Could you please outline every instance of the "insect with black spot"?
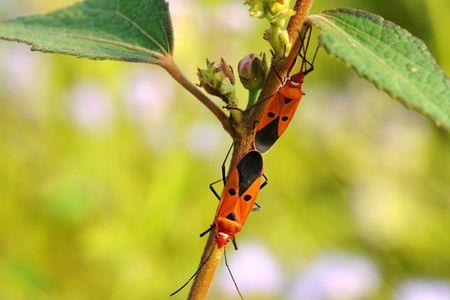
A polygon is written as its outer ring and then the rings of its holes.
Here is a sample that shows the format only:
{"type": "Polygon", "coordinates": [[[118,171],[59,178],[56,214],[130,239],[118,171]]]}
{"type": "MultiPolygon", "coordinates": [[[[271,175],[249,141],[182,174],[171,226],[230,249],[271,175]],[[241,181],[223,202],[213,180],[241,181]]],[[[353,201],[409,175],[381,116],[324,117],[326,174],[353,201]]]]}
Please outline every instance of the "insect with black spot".
{"type": "Polygon", "coordinates": [[[289,74],[295,65],[296,59],[288,69],[287,76],[284,80],[275,67],[273,68],[282,85],[277,92],[264,100],[262,101],[269,101],[264,110],[259,121],[257,123],[255,139],[254,141],[255,149],[262,153],[266,153],[286,130],[290,123],[304,94],[302,90],[303,79],[306,75],[314,70],[314,62],[318,49],[316,49],[312,62],[309,62],[306,58],[306,54],[309,46],[311,35],[311,26],[304,38],[300,49],[299,56],[302,60],[300,70],[291,76],[289,74]]]}
{"type": "MultiPolygon", "coordinates": [[[[267,178],[263,173],[263,159],[261,154],[255,150],[251,150],[242,156],[233,167],[228,177],[225,174],[225,165],[232,148],[231,146],[222,165],[222,179],[221,179],[210,184],[210,189],[219,201],[214,222],[207,230],[199,235],[202,237],[214,229],[215,237],[215,245],[220,249],[226,246],[230,240],[237,251],[237,246],[235,237],[237,233],[241,231],[251,211],[259,210],[260,206],[255,203],[259,192],[268,182],[267,178]],[[221,197],[214,188],[214,185],[222,181],[224,185],[223,191],[221,197]]],[[[197,270],[184,285],[172,294],[173,295],[177,293],[189,283],[208,261],[214,249],[213,247],[211,252],[201,264],[197,270]]],[[[238,288],[227,262],[225,249],[224,248],[225,263],[241,298],[243,298],[238,288]]]]}

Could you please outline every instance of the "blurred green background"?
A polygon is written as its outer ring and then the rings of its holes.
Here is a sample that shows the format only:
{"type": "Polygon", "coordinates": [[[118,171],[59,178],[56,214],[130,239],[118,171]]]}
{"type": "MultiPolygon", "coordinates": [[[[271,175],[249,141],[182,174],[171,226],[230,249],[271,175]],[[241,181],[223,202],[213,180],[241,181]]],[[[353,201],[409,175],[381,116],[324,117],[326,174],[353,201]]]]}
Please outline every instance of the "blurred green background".
{"type": "MultiPolygon", "coordinates": [[[[196,270],[205,240],[197,235],[209,226],[218,203],[208,189],[208,183],[220,177],[220,165],[231,141],[211,114],[156,66],[86,60],[31,52],[27,46],[0,41],[0,299],[164,299],[196,270]]],[[[317,58],[316,71],[309,75],[304,85],[306,96],[289,130],[265,158],[265,169],[271,183],[258,197],[263,211],[252,214],[238,238],[240,249],[236,253],[229,247],[230,264],[243,293],[249,299],[340,299],[450,300],[450,140],[447,134],[415,112],[407,109],[357,76],[322,50],[317,58]]],[[[194,82],[197,66],[203,66],[206,57],[216,61],[222,56],[235,67],[241,57],[250,52],[268,51],[268,47],[261,37],[266,25],[264,21],[249,18],[241,0],[169,0],[175,31],[175,60],[194,82]]],[[[316,0],[313,12],[332,7],[354,7],[377,13],[404,27],[424,41],[446,73],[450,73],[450,40],[448,36],[450,4],[447,0],[378,1],[316,0]]],[[[32,0],[0,0],[0,19],[47,11],[68,5],[74,1],[32,0]]],[[[210,299],[238,299],[225,268],[221,265],[210,294],[210,299]]],[[[175,298],[184,299],[187,289],[175,298]]],[[[246,97],[241,87],[238,96],[246,97]]]]}

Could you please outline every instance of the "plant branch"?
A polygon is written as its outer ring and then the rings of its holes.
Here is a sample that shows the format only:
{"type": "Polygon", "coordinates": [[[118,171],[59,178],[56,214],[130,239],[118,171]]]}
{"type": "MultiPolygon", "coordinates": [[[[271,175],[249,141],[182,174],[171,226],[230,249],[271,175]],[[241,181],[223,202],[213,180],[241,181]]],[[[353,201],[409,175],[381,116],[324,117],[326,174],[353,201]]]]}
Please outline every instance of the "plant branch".
{"type": "MultiPolygon", "coordinates": [[[[234,166],[236,161],[251,149],[253,148],[254,142],[254,122],[258,120],[267,102],[262,102],[262,100],[275,93],[281,84],[278,80],[273,68],[271,68],[258,101],[262,105],[257,105],[251,110],[249,115],[244,115],[244,123],[240,125],[238,133],[234,132],[234,149],[230,165],[230,168],[234,166]]],[[[189,294],[188,300],[202,300],[206,299],[208,291],[221,257],[222,251],[217,248],[215,244],[215,231],[211,230],[206,245],[203,252],[200,264],[207,258],[209,254],[213,251],[208,261],[204,266],[197,274],[195,278],[189,294]]],[[[313,0],[297,0],[295,6],[296,13],[290,20],[288,26],[288,31],[291,42],[295,42],[289,55],[284,61],[280,67],[281,75],[285,76],[288,67],[296,58],[301,45],[301,39],[297,39],[298,35],[298,31],[304,19],[308,14],[313,0]]],[[[305,30],[300,33],[304,36],[305,30]]]]}
{"type": "Polygon", "coordinates": [[[157,64],[166,70],[176,81],[193,95],[213,113],[221,123],[224,129],[233,137],[233,131],[228,118],[224,112],[208,97],[194,84],[188,80],[178,67],[171,56],[160,56],[157,64]]]}
{"type": "MultiPolygon", "coordinates": [[[[189,300],[205,300],[211,284],[217,267],[220,261],[223,250],[216,247],[215,240],[215,230],[212,230],[209,235],[208,240],[204,249],[201,260],[199,265],[201,265],[211,252],[213,251],[208,261],[197,274],[192,285],[188,299],[189,300]]],[[[234,166],[239,159],[253,147],[253,135],[247,132],[243,135],[237,135],[234,140],[234,148],[231,161],[230,162],[230,171],[232,166],[234,166]]]]}
{"type": "Polygon", "coordinates": [[[264,99],[266,99],[275,93],[279,88],[281,84],[276,73],[275,74],[274,67],[282,77],[286,76],[287,71],[296,58],[301,46],[301,39],[298,38],[299,32],[303,38],[305,33],[304,27],[300,32],[300,26],[303,24],[304,20],[308,15],[314,0],[297,0],[294,8],[295,14],[289,21],[287,29],[291,43],[295,43],[294,44],[288,56],[279,63],[272,59],[272,65],[261,92],[258,101],[262,105],[256,105],[249,119],[252,123],[260,118],[260,114],[263,112],[265,107],[268,103],[268,101],[261,103],[264,99]]]}
{"type": "Polygon", "coordinates": [[[210,234],[201,259],[200,266],[207,258],[208,260],[198,274],[195,279],[193,283],[189,293],[188,300],[202,300],[206,298],[215,273],[217,267],[220,261],[222,255],[223,249],[219,249],[215,246],[214,239],[215,241],[214,229],[210,234]],[[212,251],[212,255],[209,255],[211,252],[212,251]]]}

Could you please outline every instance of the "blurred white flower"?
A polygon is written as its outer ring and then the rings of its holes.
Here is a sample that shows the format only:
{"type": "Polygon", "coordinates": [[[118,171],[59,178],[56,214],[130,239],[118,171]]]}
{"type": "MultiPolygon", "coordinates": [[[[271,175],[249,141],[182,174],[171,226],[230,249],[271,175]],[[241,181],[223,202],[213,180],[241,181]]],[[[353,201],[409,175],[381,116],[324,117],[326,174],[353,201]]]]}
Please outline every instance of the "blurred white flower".
{"type": "Polygon", "coordinates": [[[72,115],[75,122],[83,129],[89,131],[102,131],[106,129],[111,125],[113,116],[113,108],[111,103],[102,87],[96,84],[90,82],[88,83],[80,83],[74,87],[70,94],[72,109],[72,115]]]}
{"type": "Polygon", "coordinates": [[[187,129],[186,134],[186,138],[187,146],[192,155],[201,158],[216,158],[215,154],[223,149],[223,145],[224,135],[222,128],[218,125],[214,123],[202,121],[195,121],[197,122],[190,123],[187,129]]]}
{"type": "Polygon", "coordinates": [[[41,77],[38,76],[38,67],[37,57],[35,54],[31,53],[28,46],[16,44],[13,44],[9,46],[2,45],[2,51],[0,51],[0,69],[3,79],[3,83],[10,92],[25,93],[29,92],[41,77]]]}
{"type": "Polygon", "coordinates": [[[374,263],[364,257],[346,254],[334,253],[329,253],[321,256],[303,269],[296,280],[293,288],[290,293],[290,299],[325,300],[347,300],[360,299],[375,292],[380,284],[380,280],[377,268],[374,263]]]}
{"type": "MultiPolygon", "coordinates": [[[[282,285],[282,274],[279,265],[273,257],[263,245],[258,243],[250,243],[246,244],[239,244],[239,251],[233,253],[232,255],[228,254],[228,261],[234,277],[241,291],[245,295],[253,294],[254,295],[273,295],[278,293],[282,285]]],[[[220,288],[228,294],[233,295],[237,294],[235,287],[224,264],[221,268],[219,275],[220,288]]],[[[231,253],[232,245],[228,245],[228,253],[231,253]]]]}
{"type": "Polygon", "coordinates": [[[191,0],[170,0],[168,1],[169,5],[169,8],[171,16],[174,22],[176,22],[180,19],[189,18],[193,12],[193,11],[197,9],[198,7],[197,3],[191,0]]]}
{"type": "Polygon", "coordinates": [[[47,90],[48,86],[48,72],[50,64],[47,57],[41,54],[32,53],[27,45],[9,43],[9,44],[2,43],[0,46],[0,88],[5,93],[5,97],[0,100],[9,101],[14,100],[13,104],[23,116],[32,119],[38,119],[46,112],[47,108],[42,98],[47,90]]]}
{"type": "Polygon", "coordinates": [[[221,30],[227,30],[241,33],[250,30],[251,25],[255,24],[249,16],[247,7],[238,2],[227,3],[218,8],[218,15],[216,19],[221,30]]]}
{"type": "Polygon", "coordinates": [[[167,118],[170,111],[174,96],[174,87],[172,81],[164,74],[155,71],[147,70],[140,70],[134,75],[126,91],[127,110],[128,110],[133,120],[141,125],[149,127],[161,122],[165,123],[168,122],[167,118]]]}
{"type": "Polygon", "coordinates": [[[125,109],[128,113],[132,121],[137,124],[138,129],[145,131],[141,134],[146,136],[149,146],[153,151],[162,152],[173,142],[173,122],[174,118],[170,115],[175,94],[174,91],[175,88],[173,82],[163,73],[156,70],[150,70],[139,68],[135,68],[133,74],[129,75],[127,74],[126,78],[131,78],[125,91],[125,109]]]}
{"type": "Polygon", "coordinates": [[[394,296],[394,300],[450,300],[450,282],[428,279],[417,279],[406,281],[400,284],[396,291],[394,296]]]}
{"type": "Polygon", "coordinates": [[[28,0],[19,1],[13,0],[3,0],[1,1],[0,2],[0,16],[9,18],[14,17],[18,14],[20,13],[21,8],[23,9],[27,7],[26,5],[28,5],[28,7],[33,6],[33,5],[32,1],[28,0]]]}

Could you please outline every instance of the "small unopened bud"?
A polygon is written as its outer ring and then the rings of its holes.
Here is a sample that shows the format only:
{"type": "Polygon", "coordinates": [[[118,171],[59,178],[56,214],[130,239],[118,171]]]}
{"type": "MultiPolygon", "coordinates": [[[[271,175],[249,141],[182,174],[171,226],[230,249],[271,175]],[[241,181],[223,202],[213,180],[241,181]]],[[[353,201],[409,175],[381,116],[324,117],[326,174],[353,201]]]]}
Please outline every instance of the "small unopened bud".
{"type": "Polygon", "coordinates": [[[246,89],[251,90],[260,90],[263,85],[267,75],[268,69],[266,58],[264,54],[258,55],[251,53],[242,58],[238,66],[238,71],[241,82],[246,89]]]}
{"type": "Polygon", "coordinates": [[[290,8],[290,0],[247,0],[245,3],[250,6],[249,7],[250,16],[264,18],[270,23],[270,28],[265,32],[263,37],[271,44],[276,56],[279,57],[287,56],[292,45],[291,45],[287,36],[287,31],[285,32],[286,25],[291,16],[295,15],[295,11],[290,8]]]}
{"type": "Polygon", "coordinates": [[[263,1],[259,0],[248,0],[244,3],[248,5],[249,5],[249,14],[251,17],[264,18],[266,14],[266,11],[265,6],[263,1]]]}
{"type": "Polygon", "coordinates": [[[204,88],[207,93],[220,98],[227,103],[231,100],[235,100],[235,79],[232,67],[226,63],[222,58],[220,64],[217,64],[208,60],[206,62],[207,66],[206,69],[198,69],[198,77],[200,81],[199,85],[204,88]]]}
{"type": "Polygon", "coordinates": [[[282,53],[286,56],[289,54],[292,47],[292,45],[289,40],[289,36],[287,30],[283,30],[279,32],[279,36],[280,44],[283,45],[284,45],[284,53],[282,53]]]}

